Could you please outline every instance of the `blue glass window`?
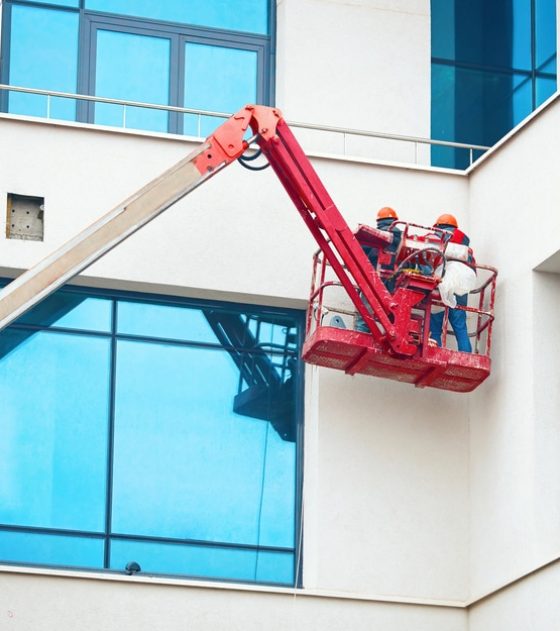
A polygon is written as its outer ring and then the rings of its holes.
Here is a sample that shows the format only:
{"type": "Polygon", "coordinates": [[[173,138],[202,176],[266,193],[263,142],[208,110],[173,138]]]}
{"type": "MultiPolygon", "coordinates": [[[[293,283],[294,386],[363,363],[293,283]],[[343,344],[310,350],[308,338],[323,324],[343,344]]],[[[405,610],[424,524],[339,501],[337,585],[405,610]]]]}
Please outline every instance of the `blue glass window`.
{"type": "MultiPolygon", "coordinates": [[[[184,106],[188,108],[209,110],[228,113],[235,112],[248,103],[257,102],[257,53],[253,51],[199,44],[187,43],[185,47],[185,59],[184,106]]],[[[185,115],[184,133],[204,137],[210,134],[222,120],[204,116],[201,122],[195,115],[185,115]]]]}
{"type": "Polygon", "coordinates": [[[3,476],[0,482],[0,524],[7,524],[99,532],[104,530],[109,388],[110,342],[104,338],[46,332],[9,329],[0,335],[0,398],[2,402],[2,439],[0,447],[3,476]]]}
{"type": "Polygon", "coordinates": [[[140,296],[102,295],[70,289],[59,291],[0,333],[0,395],[2,402],[0,454],[0,562],[122,569],[130,560],[138,561],[145,571],[232,580],[292,584],[295,574],[297,470],[298,466],[297,413],[301,390],[298,348],[302,318],[293,312],[222,305],[203,301],[147,300],[140,296]]]}
{"type": "Polygon", "coordinates": [[[84,294],[78,293],[60,292],[52,295],[40,303],[34,308],[19,318],[20,323],[61,328],[77,329],[93,331],[110,332],[112,319],[112,302],[103,298],[89,297],[84,294]]]}
{"type": "Polygon", "coordinates": [[[123,341],[118,344],[115,413],[115,456],[113,520],[113,532],[257,545],[264,538],[270,546],[293,546],[295,444],[281,439],[268,423],[234,412],[234,400],[238,391],[239,369],[229,353],[212,349],[187,348],[176,345],[123,341]],[[276,518],[284,527],[274,524],[276,518]],[[131,461],[142,466],[130,466],[131,461]]]}
{"type": "MultiPolygon", "coordinates": [[[[481,145],[492,145],[554,92],[556,84],[556,1],[551,0],[432,0],[432,138],[481,145]]],[[[432,146],[432,164],[442,166],[467,167],[470,161],[469,150],[432,146]]]]}
{"type": "Polygon", "coordinates": [[[22,563],[40,565],[60,566],[90,568],[97,568],[103,566],[104,548],[104,542],[102,538],[93,538],[73,536],[58,534],[46,534],[34,532],[23,532],[0,530],[0,560],[5,563],[22,563]]]}
{"type": "Polygon", "coordinates": [[[168,0],[157,2],[148,0],[86,0],[86,8],[99,11],[152,19],[152,20],[185,23],[207,27],[264,34],[268,32],[267,0],[206,0],[199,2],[180,0],[168,0]]]}
{"type": "Polygon", "coordinates": [[[537,104],[539,105],[555,93],[557,88],[557,80],[549,78],[541,77],[537,77],[536,84],[536,92],[537,104]]]}
{"type": "MultiPolygon", "coordinates": [[[[536,67],[540,68],[556,58],[557,52],[556,27],[556,0],[535,0],[535,19],[536,67]]],[[[555,69],[549,71],[556,73],[555,69]]]]}
{"type": "Polygon", "coordinates": [[[122,570],[130,560],[134,560],[139,563],[143,571],[170,574],[185,574],[196,577],[208,577],[249,582],[292,584],[294,579],[293,557],[290,553],[257,551],[249,549],[222,546],[216,547],[170,543],[151,543],[143,541],[137,541],[114,539],[111,543],[111,569],[122,570]]]}
{"type": "MultiPolygon", "coordinates": [[[[95,95],[118,99],[159,104],[169,104],[170,68],[170,57],[171,43],[169,39],[100,29],[97,32],[95,95]]],[[[167,131],[169,113],[159,110],[135,107],[125,107],[112,104],[96,103],[95,108],[95,123],[159,131],[167,131]]]]}
{"type": "MultiPolygon", "coordinates": [[[[273,43],[268,25],[271,0],[210,0],[194,2],[171,0],[165,2],[117,0],[88,0],[85,5],[74,0],[53,1],[51,7],[39,3],[5,0],[2,27],[2,53],[1,82],[24,87],[83,94],[164,106],[185,107],[231,113],[248,103],[270,103],[272,90],[273,43]]],[[[220,123],[220,119],[188,115],[151,108],[92,102],[9,91],[0,94],[0,108],[12,113],[81,121],[119,127],[205,136],[220,123]]]]}
{"type": "Polygon", "coordinates": [[[169,305],[153,304],[141,302],[118,301],[118,333],[148,337],[195,341],[216,344],[217,339],[207,319],[201,309],[190,309],[169,305]]]}
{"type": "MultiPolygon", "coordinates": [[[[11,36],[9,81],[12,85],[72,93],[76,93],[77,83],[78,33],[79,20],[77,13],[37,7],[14,5],[11,11],[11,36]]],[[[62,98],[52,98],[49,102],[46,96],[10,92],[7,111],[20,114],[71,120],[75,118],[76,104],[74,100],[62,98]]]]}

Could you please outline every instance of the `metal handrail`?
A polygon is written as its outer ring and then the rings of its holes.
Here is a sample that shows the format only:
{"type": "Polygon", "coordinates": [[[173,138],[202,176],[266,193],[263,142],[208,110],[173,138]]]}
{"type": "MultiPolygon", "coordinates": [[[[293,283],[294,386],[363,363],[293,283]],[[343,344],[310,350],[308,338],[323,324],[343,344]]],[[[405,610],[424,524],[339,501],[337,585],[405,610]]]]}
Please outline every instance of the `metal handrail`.
{"type": "Polygon", "coordinates": [[[138,107],[149,109],[162,110],[173,112],[197,114],[223,118],[229,118],[231,113],[218,112],[188,108],[135,101],[88,95],[24,87],[5,84],[0,84],[0,90],[28,93],[50,97],[63,98],[119,105],[123,106],[138,107]]]}
{"type": "Polygon", "coordinates": [[[457,148],[486,151],[492,147],[487,146],[454,142],[420,137],[362,130],[353,129],[307,123],[288,121],[288,124],[292,127],[314,130],[355,135],[408,142],[415,142],[427,144],[457,148]]]}
{"type": "MultiPolygon", "coordinates": [[[[231,113],[206,110],[120,99],[27,87],[4,84],[0,84],[0,90],[33,94],[47,97],[47,114],[46,118],[50,118],[51,98],[62,98],[92,102],[119,105],[123,107],[123,127],[126,127],[126,107],[135,107],[202,116],[207,116],[219,118],[229,118],[231,113]]],[[[469,151],[469,161],[472,165],[474,151],[486,151],[492,147],[487,146],[447,141],[421,137],[347,128],[309,123],[287,121],[291,127],[308,130],[342,134],[345,141],[346,135],[415,143],[415,161],[417,162],[416,144],[447,147],[457,149],[464,149],[469,151]]],[[[346,148],[344,141],[344,156],[346,148]]]]}

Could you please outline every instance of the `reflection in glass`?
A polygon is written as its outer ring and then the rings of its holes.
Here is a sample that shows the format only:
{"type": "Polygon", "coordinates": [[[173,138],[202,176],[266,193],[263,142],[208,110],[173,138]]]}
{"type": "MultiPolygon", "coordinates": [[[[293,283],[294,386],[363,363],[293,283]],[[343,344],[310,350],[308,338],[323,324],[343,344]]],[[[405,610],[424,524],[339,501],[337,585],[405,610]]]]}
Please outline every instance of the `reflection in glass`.
{"type": "Polygon", "coordinates": [[[294,463],[295,444],[280,439],[267,422],[236,414],[233,410],[233,402],[238,390],[239,370],[227,352],[120,340],[118,344],[115,414],[115,434],[113,532],[151,535],[233,543],[256,544],[266,539],[269,545],[283,545],[292,541],[294,493],[293,467],[281,471],[281,465],[294,463]],[[288,525],[278,526],[277,519],[288,525]]]}
{"type": "MultiPolygon", "coordinates": [[[[437,139],[485,145],[492,145],[532,111],[532,83],[522,74],[511,74],[468,69],[432,63],[432,89],[434,100],[432,107],[432,133],[437,139]]],[[[453,166],[457,168],[465,168],[469,163],[469,151],[432,146],[432,164],[440,166],[453,166]]]]}
{"type": "Polygon", "coordinates": [[[294,554],[268,551],[260,551],[258,555],[257,562],[256,580],[266,583],[279,583],[292,585],[294,581],[294,554]]]}
{"type": "Polygon", "coordinates": [[[0,530],[0,558],[2,562],[22,563],[91,568],[98,568],[103,567],[104,539],[82,537],[0,530]]]}
{"type": "Polygon", "coordinates": [[[537,77],[536,84],[536,89],[537,105],[539,105],[555,93],[557,88],[557,80],[548,78],[537,77]]]}
{"type": "MultiPolygon", "coordinates": [[[[432,138],[482,145],[492,145],[523,119],[553,92],[556,75],[556,4],[555,0],[445,0],[432,0],[432,138]]],[[[432,147],[432,161],[433,165],[463,168],[469,164],[463,150],[432,147]]]]}
{"type": "MultiPolygon", "coordinates": [[[[231,113],[235,112],[248,103],[257,103],[257,53],[253,51],[190,43],[185,44],[185,54],[184,106],[188,108],[207,110],[218,112],[231,113]],[[216,85],[221,86],[217,90],[216,85]]],[[[211,117],[202,117],[200,122],[197,115],[184,115],[184,134],[205,137],[212,133],[221,121],[211,117]]]]}
{"type": "Polygon", "coordinates": [[[126,339],[111,336],[112,299],[91,296],[75,291],[59,291],[0,334],[0,398],[2,402],[0,459],[0,559],[5,562],[103,568],[105,540],[113,534],[110,566],[121,571],[129,560],[138,560],[144,571],[291,585],[293,581],[296,509],[296,377],[298,370],[298,321],[293,314],[264,309],[251,313],[210,304],[186,306],[142,302],[124,298],[118,301],[119,331],[152,338],[126,339]],[[108,495],[109,417],[114,410],[113,487],[108,495]],[[167,335],[199,338],[188,342],[155,339],[167,335]],[[48,528],[59,533],[22,532],[26,528],[48,528]],[[112,527],[108,532],[106,508],[111,501],[112,527]],[[196,348],[192,343],[212,343],[212,348],[196,348]],[[155,541],[134,541],[136,537],[155,537],[155,541]],[[114,407],[110,397],[114,383],[114,407]],[[177,540],[164,543],[159,538],[177,540]]]}
{"type": "Polygon", "coordinates": [[[64,292],[57,292],[44,300],[31,310],[26,313],[17,320],[18,324],[29,324],[45,326],[53,326],[65,328],[104,332],[111,332],[112,304],[110,300],[90,297],[82,293],[64,292]]]}
{"type": "MultiPolygon", "coordinates": [[[[10,41],[9,81],[11,85],[73,93],[76,93],[77,81],[78,36],[79,17],[77,13],[32,6],[13,5],[10,41]]],[[[10,92],[8,111],[17,114],[71,120],[75,120],[76,104],[74,100],[62,98],[51,98],[49,106],[47,96],[10,92]]]]}
{"type": "MultiPolygon", "coordinates": [[[[99,29],[97,33],[96,79],[95,94],[104,97],[165,105],[169,103],[169,89],[170,39],[99,29]]],[[[167,111],[136,107],[127,107],[124,111],[123,106],[103,103],[96,103],[95,108],[95,122],[100,124],[155,131],[168,131],[168,115],[167,111]]]]}
{"type": "Polygon", "coordinates": [[[2,474],[0,481],[0,523],[94,531],[103,531],[105,515],[106,467],[109,382],[109,339],[39,331],[30,337],[26,331],[6,329],[0,336],[0,399],[2,403],[2,439],[0,443],[0,459],[2,474]]]}
{"type": "Polygon", "coordinates": [[[97,0],[86,0],[85,5],[86,9],[148,18],[155,20],[168,21],[201,26],[266,34],[267,30],[267,18],[268,0],[206,0],[199,2],[180,0],[168,0],[157,2],[150,0],[97,0]]]}
{"type": "Polygon", "coordinates": [[[152,572],[224,579],[240,580],[247,582],[259,581],[272,583],[291,584],[293,580],[293,553],[259,551],[227,547],[211,547],[213,546],[160,543],[114,539],[111,542],[111,569],[122,570],[130,560],[134,560],[139,563],[143,572],[152,572]]]}
{"type": "Polygon", "coordinates": [[[170,305],[154,304],[139,302],[118,301],[117,333],[142,336],[194,341],[214,344],[218,343],[216,336],[201,309],[188,308],[170,305]]]}
{"type": "Polygon", "coordinates": [[[556,14],[556,0],[535,0],[535,18],[536,66],[540,67],[557,54],[557,42],[556,27],[557,23],[556,14]]]}

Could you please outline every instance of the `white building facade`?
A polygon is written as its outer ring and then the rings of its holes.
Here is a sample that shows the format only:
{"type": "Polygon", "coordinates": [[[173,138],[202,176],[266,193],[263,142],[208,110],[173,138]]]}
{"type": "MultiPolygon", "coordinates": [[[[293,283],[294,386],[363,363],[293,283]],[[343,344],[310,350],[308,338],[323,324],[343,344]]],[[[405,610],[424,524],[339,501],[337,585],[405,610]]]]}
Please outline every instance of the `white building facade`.
{"type": "Polygon", "coordinates": [[[182,113],[181,108],[229,113],[240,98],[276,105],[285,115],[349,225],[373,222],[377,209],[389,204],[406,220],[430,226],[441,212],[452,212],[469,235],[478,260],[499,268],[491,375],[475,392],[462,395],[304,365],[299,359],[315,244],[271,170],[253,174],[234,164],[87,269],[59,296],[2,333],[0,352],[0,629],[295,629],[356,629],[470,631],[556,629],[560,623],[560,338],[556,322],[560,285],[559,190],[560,99],[555,89],[558,9],[552,2],[503,3],[507,10],[510,64],[460,55],[463,2],[455,1],[455,49],[442,47],[439,28],[451,19],[441,2],[422,0],[291,0],[215,3],[185,16],[180,5],[103,0],[4,1],[2,9],[2,112],[0,116],[0,277],[14,278],[191,151],[219,120],[182,113]],[[277,398],[267,389],[263,414],[242,414],[240,395],[254,385],[255,365],[279,375],[277,398]],[[463,110],[448,99],[460,99],[470,89],[487,107],[510,98],[499,119],[465,124],[463,110]],[[36,236],[17,234],[12,215],[40,205],[36,236]],[[106,98],[105,104],[44,95],[41,90],[106,98]],[[108,100],[155,103],[172,110],[120,106],[108,100]],[[452,70],[454,84],[434,83],[444,68],[452,70]],[[430,144],[429,138],[470,145],[473,149],[430,144]],[[498,75],[510,81],[501,93],[491,93],[498,75]],[[135,560],[142,570],[129,576],[124,567],[135,560]],[[35,94],[6,89],[6,84],[31,89],[35,94]],[[440,114],[449,124],[436,130],[440,114]]]}

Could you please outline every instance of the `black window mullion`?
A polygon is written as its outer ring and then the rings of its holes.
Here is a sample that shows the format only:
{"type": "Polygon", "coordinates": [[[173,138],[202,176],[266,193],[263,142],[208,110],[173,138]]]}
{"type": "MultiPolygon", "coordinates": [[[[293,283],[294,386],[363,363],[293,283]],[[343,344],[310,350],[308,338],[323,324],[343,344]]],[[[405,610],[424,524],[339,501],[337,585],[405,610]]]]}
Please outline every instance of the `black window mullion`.
{"type": "Polygon", "coordinates": [[[117,325],[117,300],[113,300],[112,305],[112,322],[110,360],[110,376],[108,421],[107,434],[108,438],[107,447],[106,509],[105,520],[105,535],[104,568],[106,569],[110,568],[110,557],[112,513],[113,487],[114,442],[115,408],[116,383],[117,341],[116,335],[117,325]]]}

